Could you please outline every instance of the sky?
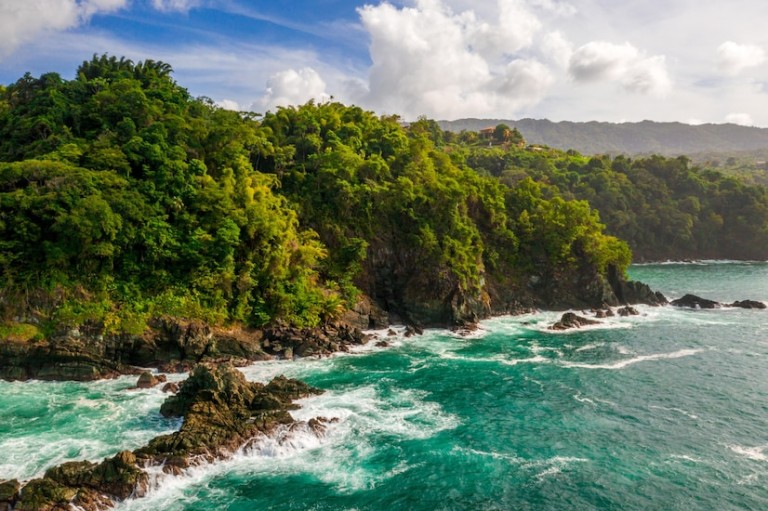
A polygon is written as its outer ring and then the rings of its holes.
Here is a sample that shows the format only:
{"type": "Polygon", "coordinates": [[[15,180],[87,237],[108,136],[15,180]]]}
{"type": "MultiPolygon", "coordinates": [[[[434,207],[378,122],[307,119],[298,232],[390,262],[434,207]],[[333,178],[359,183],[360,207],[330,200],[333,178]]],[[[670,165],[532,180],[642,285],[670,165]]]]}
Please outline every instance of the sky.
{"type": "Polygon", "coordinates": [[[768,127],[768,0],[415,0],[305,0],[279,1],[245,0],[0,0],[0,84],[11,84],[29,71],[34,76],[53,71],[72,79],[80,62],[102,53],[138,60],[159,60],[172,64],[175,79],[194,96],[207,96],[224,108],[262,112],[284,106],[331,99],[411,120],[423,115],[435,119],[479,118],[625,122],[648,120],[690,123],[731,123],[768,127]]]}

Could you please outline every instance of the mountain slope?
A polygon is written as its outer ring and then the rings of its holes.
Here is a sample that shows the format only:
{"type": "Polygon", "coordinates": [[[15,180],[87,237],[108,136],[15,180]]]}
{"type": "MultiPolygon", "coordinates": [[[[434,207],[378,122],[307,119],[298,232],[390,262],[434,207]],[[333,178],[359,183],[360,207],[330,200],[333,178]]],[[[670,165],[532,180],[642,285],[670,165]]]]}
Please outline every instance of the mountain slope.
{"type": "Polygon", "coordinates": [[[554,122],[547,120],[523,119],[518,121],[491,119],[462,119],[454,121],[440,121],[439,125],[446,130],[457,132],[464,130],[476,131],[502,123],[519,130],[529,143],[545,145],[563,150],[574,149],[584,154],[637,154],[688,155],[705,152],[716,153],[731,153],[741,151],[751,151],[768,148],[768,129],[742,126],[731,124],[705,124],[696,126],[679,123],[661,123],[649,121],[617,124],[602,122],[554,122]]]}

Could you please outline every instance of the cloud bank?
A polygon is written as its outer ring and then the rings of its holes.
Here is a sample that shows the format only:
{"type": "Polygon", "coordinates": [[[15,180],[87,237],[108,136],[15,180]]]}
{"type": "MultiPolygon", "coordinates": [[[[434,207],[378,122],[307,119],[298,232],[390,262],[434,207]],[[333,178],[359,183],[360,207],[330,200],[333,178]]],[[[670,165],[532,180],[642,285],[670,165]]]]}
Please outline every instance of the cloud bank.
{"type": "Polygon", "coordinates": [[[7,0],[0,3],[0,57],[6,56],[13,52],[18,46],[33,40],[41,33],[47,31],[61,31],[74,28],[86,22],[95,14],[114,12],[126,6],[128,0],[23,0],[19,1],[7,0]]]}

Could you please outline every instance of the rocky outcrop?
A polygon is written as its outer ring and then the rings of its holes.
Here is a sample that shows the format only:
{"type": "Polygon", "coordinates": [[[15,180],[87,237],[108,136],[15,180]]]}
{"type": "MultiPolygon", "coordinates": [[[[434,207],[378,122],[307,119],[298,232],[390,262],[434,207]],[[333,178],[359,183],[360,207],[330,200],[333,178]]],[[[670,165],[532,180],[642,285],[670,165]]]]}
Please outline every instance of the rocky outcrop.
{"type": "Polygon", "coordinates": [[[295,357],[306,357],[327,355],[337,352],[347,352],[351,346],[367,344],[369,338],[361,330],[344,323],[331,323],[317,328],[299,328],[282,323],[278,323],[265,329],[263,333],[262,347],[266,353],[286,359],[291,359],[295,357]]]}
{"type": "Polygon", "coordinates": [[[751,300],[745,300],[741,301],[737,301],[732,303],[728,305],[729,307],[751,309],[766,309],[768,306],[763,302],[751,300]]]}
{"type": "Polygon", "coordinates": [[[631,306],[626,306],[618,309],[616,312],[620,317],[636,316],[640,314],[639,311],[635,308],[631,306]]]}
{"type": "Polygon", "coordinates": [[[682,297],[671,302],[670,302],[673,306],[699,309],[711,309],[723,307],[729,307],[749,309],[766,309],[767,307],[765,303],[753,300],[748,300],[736,301],[729,304],[725,304],[712,300],[700,297],[691,294],[687,294],[682,297]]]}
{"type": "Polygon", "coordinates": [[[568,312],[563,314],[560,320],[548,328],[551,330],[560,331],[568,330],[592,325],[600,324],[600,322],[583,317],[571,312],[568,312]]]}
{"type": "Polygon", "coordinates": [[[643,304],[655,306],[667,304],[669,302],[662,293],[653,291],[648,285],[641,282],[627,280],[621,276],[615,267],[611,266],[608,271],[608,281],[615,296],[618,303],[625,305],[643,304]]]}
{"type": "MultiPolygon", "coordinates": [[[[199,365],[182,385],[177,395],[169,397],[161,407],[162,415],[183,417],[184,421],[179,431],[153,439],[148,445],[133,452],[124,451],[100,463],[82,462],[70,462],[48,470],[42,478],[32,480],[21,489],[16,481],[0,484],[0,504],[18,511],[38,511],[69,510],[72,506],[88,511],[95,511],[112,507],[115,501],[143,497],[149,488],[150,477],[146,468],[161,466],[164,472],[174,474],[194,464],[227,457],[255,437],[273,433],[278,426],[295,424],[288,411],[298,408],[294,400],[322,392],[298,381],[279,376],[266,385],[247,381],[244,376],[231,365],[213,366],[199,365]]],[[[327,419],[317,418],[307,427],[319,434],[323,433],[327,419]]]]}
{"type": "Polygon", "coordinates": [[[367,296],[362,294],[353,306],[341,317],[341,321],[353,327],[361,330],[372,329],[380,329],[388,327],[390,323],[389,314],[367,296]]]}
{"type": "Polygon", "coordinates": [[[721,307],[720,303],[715,301],[703,298],[691,294],[687,294],[682,297],[671,302],[671,305],[678,307],[682,307],[700,309],[712,309],[721,307]]]}

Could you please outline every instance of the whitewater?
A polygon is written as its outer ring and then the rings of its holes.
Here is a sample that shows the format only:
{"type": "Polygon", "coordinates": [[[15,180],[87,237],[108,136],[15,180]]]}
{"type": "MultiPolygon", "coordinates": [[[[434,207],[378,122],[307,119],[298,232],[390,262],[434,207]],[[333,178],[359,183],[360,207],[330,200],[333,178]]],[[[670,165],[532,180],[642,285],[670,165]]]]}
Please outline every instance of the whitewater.
{"type": "MultiPolygon", "coordinates": [[[[334,420],[322,436],[305,427],[281,429],[274,437],[255,439],[229,460],[196,467],[178,478],[156,471],[148,497],[118,504],[117,510],[194,510],[311,509],[315,510],[612,509],[768,509],[768,311],[735,309],[697,310],[639,306],[640,316],[607,318],[600,325],[565,333],[546,330],[561,314],[546,312],[487,320],[468,338],[437,329],[406,339],[403,329],[372,332],[389,346],[366,345],[352,353],[321,359],[259,362],[243,369],[249,380],[265,382],[282,373],[327,391],[322,395],[300,400],[301,409],[291,413],[298,421],[320,416],[334,420]]],[[[49,467],[71,460],[98,460],[122,450],[138,448],[155,436],[178,429],[179,421],[161,418],[158,408],[166,396],[159,389],[131,390],[136,377],[89,383],[0,382],[0,480],[37,478],[49,467]]],[[[722,302],[750,299],[768,301],[768,262],[703,261],[632,266],[630,276],[673,298],[692,293],[722,302]]]]}

